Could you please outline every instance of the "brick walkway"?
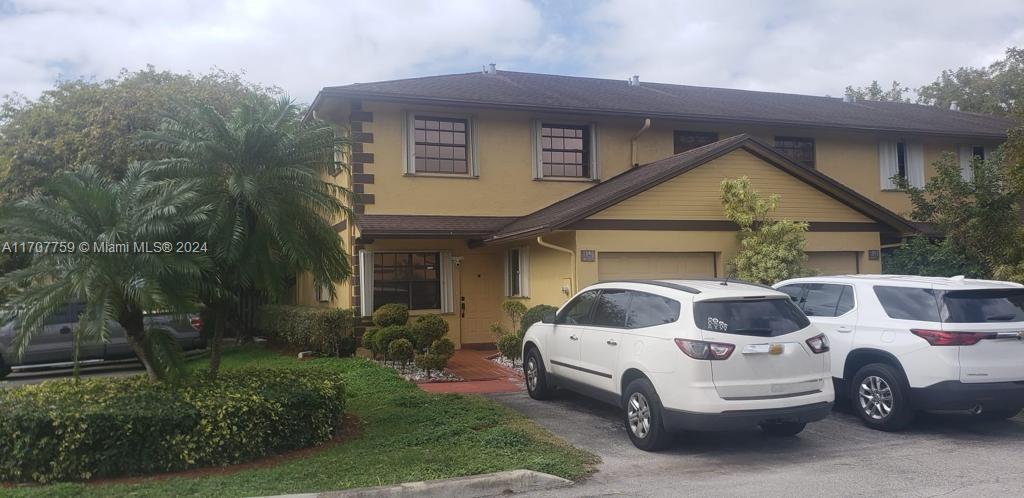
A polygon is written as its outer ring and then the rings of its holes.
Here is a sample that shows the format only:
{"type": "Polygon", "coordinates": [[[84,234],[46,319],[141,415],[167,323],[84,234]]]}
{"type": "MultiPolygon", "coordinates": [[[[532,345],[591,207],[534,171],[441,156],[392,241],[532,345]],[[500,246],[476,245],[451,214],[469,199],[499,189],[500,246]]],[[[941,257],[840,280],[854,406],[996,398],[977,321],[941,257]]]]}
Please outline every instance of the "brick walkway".
{"type": "Polygon", "coordinates": [[[498,352],[494,350],[479,350],[459,349],[449,361],[447,370],[465,380],[461,382],[420,383],[419,387],[425,391],[439,393],[494,393],[519,391],[523,389],[522,378],[515,372],[487,359],[498,352]]]}

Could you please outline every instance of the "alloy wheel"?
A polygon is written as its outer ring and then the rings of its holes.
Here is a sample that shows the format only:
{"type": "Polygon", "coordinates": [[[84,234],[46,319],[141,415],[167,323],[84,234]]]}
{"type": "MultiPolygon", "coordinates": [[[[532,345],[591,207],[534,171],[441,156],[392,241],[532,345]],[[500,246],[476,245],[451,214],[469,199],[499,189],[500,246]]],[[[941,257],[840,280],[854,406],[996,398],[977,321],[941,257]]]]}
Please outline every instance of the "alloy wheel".
{"type": "Polygon", "coordinates": [[[649,434],[651,427],[650,406],[645,396],[641,392],[636,392],[631,395],[627,404],[627,416],[630,429],[633,434],[638,438],[644,438],[649,434]]]}
{"type": "Polygon", "coordinates": [[[893,409],[893,395],[892,390],[886,380],[878,376],[869,376],[864,378],[859,388],[859,400],[861,408],[868,417],[874,420],[881,420],[889,416],[893,409]]]}
{"type": "Polygon", "coordinates": [[[538,370],[537,363],[535,358],[531,356],[527,361],[526,366],[526,373],[528,386],[531,391],[536,390],[538,381],[538,370]]]}

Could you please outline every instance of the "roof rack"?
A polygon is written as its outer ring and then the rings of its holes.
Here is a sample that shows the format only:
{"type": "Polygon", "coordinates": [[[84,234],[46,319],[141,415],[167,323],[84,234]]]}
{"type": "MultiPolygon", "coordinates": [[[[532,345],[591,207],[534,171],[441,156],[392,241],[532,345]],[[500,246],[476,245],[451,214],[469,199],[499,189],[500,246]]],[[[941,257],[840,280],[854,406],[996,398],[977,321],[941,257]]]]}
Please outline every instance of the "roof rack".
{"type": "Polygon", "coordinates": [[[688,278],[684,280],[712,282],[717,282],[722,285],[726,285],[733,283],[748,285],[762,288],[770,290],[776,290],[773,287],[763,284],[732,278],[723,279],[721,278],[688,278]]]}
{"type": "Polygon", "coordinates": [[[609,281],[597,282],[601,284],[614,283],[632,283],[652,285],[668,288],[694,294],[700,294],[701,290],[688,286],[665,281],[653,280],[613,280],[609,281]]]}

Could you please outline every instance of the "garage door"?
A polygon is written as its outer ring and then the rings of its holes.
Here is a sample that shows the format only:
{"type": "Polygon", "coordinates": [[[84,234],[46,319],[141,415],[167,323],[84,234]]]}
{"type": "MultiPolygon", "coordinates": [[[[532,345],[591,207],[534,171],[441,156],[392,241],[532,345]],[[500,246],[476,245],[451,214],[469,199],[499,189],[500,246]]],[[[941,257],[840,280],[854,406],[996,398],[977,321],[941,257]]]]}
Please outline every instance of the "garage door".
{"type": "Polygon", "coordinates": [[[848,251],[829,251],[825,252],[807,252],[808,258],[807,267],[817,271],[819,275],[831,275],[854,274],[859,273],[858,262],[858,252],[848,251]]]}
{"type": "Polygon", "coordinates": [[[598,259],[598,272],[600,281],[638,279],[715,278],[715,253],[695,252],[600,252],[598,259]]]}

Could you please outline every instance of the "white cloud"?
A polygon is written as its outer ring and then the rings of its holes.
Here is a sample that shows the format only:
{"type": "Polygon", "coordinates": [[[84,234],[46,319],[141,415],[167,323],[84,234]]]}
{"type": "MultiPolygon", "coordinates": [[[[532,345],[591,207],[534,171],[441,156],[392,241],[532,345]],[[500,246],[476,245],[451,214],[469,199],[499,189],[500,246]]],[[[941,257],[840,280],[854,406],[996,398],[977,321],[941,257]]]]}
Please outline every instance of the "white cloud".
{"type": "Polygon", "coordinates": [[[497,62],[501,68],[624,78],[637,73],[643,80],[817,94],[839,94],[846,85],[895,79],[913,87],[931,82],[941,69],[966,65],[984,65],[1001,56],[1006,46],[1024,46],[1024,13],[1019,0],[995,0],[965,4],[947,0],[913,2],[707,1],[605,0],[598,2],[550,0],[389,0],[340,2],[328,0],[187,0],[156,2],[129,0],[0,0],[0,94],[16,91],[35,97],[59,76],[106,78],[115,76],[121,68],[138,69],[150,63],[164,70],[203,72],[214,66],[233,71],[244,70],[251,80],[280,86],[301,100],[309,101],[321,86],[453,72],[474,71],[486,62],[497,62]]]}

